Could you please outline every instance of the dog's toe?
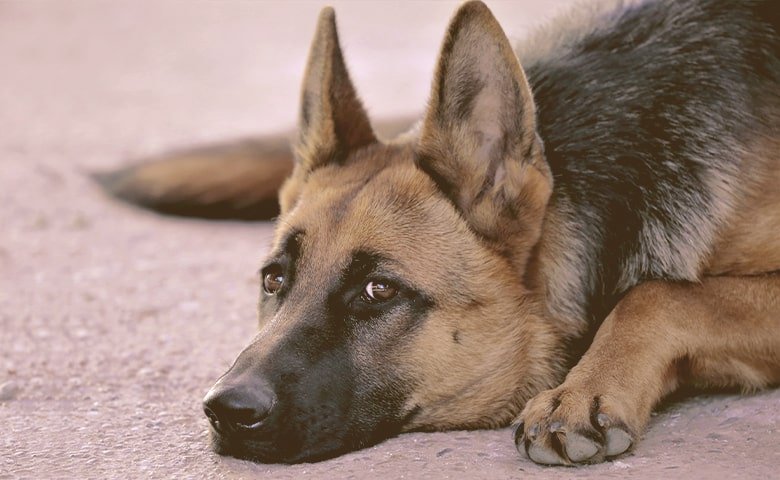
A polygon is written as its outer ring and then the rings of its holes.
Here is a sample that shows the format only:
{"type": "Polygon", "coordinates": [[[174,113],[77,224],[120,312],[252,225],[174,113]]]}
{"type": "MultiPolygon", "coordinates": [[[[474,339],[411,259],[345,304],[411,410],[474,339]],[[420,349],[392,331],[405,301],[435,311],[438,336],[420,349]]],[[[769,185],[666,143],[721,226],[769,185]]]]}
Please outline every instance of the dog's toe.
{"type": "Polygon", "coordinates": [[[575,433],[566,434],[565,444],[565,450],[567,455],[571,461],[576,463],[585,462],[596,456],[599,451],[599,445],[592,440],[582,435],[575,433]]]}
{"type": "Polygon", "coordinates": [[[586,462],[598,455],[600,450],[599,444],[586,436],[575,432],[565,433],[559,423],[558,425],[551,425],[549,434],[539,435],[541,429],[532,427],[526,435],[522,435],[522,428],[517,429],[515,441],[519,449],[524,449],[529,458],[537,463],[549,465],[567,465],[573,463],[581,463],[586,462]]]}
{"type": "Polygon", "coordinates": [[[561,465],[565,464],[565,460],[558,455],[553,449],[541,443],[531,443],[527,449],[527,454],[535,463],[550,465],[561,465]]]}
{"type": "Polygon", "coordinates": [[[619,455],[627,451],[632,446],[632,440],[630,435],[623,429],[616,427],[611,427],[606,432],[606,455],[609,457],[619,455]]]}
{"type": "Polygon", "coordinates": [[[609,400],[586,392],[572,390],[562,387],[541,393],[530,401],[520,417],[521,422],[515,432],[515,441],[518,449],[525,452],[531,460],[537,463],[549,465],[567,465],[598,462],[624,453],[632,447],[634,437],[630,434],[622,415],[617,415],[618,408],[609,400]]]}

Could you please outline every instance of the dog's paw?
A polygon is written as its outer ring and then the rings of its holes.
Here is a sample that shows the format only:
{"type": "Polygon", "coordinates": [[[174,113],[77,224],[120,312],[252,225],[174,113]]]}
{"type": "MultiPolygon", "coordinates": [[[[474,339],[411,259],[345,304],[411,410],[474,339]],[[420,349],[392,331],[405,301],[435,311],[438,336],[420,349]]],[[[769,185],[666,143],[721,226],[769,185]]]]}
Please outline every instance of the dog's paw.
{"type": "Polygon", "coordinates": [[[625,413],[623,406],[612,396],[595,394],[585,389],[568,389],[565,383],[560,387],[540,393],[528,403],[518,419],[519,424],[514,432],[516,447],[536,463],[551,465],[571,465],[581,463],[595,463],[624,453],[632,447],[636,440],[637,422],[631,422],[625,413]]]}

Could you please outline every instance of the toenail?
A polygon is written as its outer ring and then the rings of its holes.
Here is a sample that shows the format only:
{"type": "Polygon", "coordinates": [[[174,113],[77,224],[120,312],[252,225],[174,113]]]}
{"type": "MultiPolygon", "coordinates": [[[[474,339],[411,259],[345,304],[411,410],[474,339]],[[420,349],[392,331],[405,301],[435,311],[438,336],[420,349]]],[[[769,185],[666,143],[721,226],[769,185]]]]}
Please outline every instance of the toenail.
{"type": "Polygon", "coordinates": [[[516,441],[520,439],[524,434],[524,430],[525,430],[524,426],[524,422],[522,422],[515,426],[515,427],[513,431],[513,437],[516,441]]]}
{"type": "Polygon", "coordinates": [[[610,422],[609,418],[606,414],[602,413],[601,413],[596,416],[598,424],[602,427],[606,427],[610,422]]]}
{"type": "Polygon", "coordinates": [[[558,421],[556,421],[551,423],[549,427],[549,431],[552,433],[560,433],[564,432],[565,428],[564,430],[562,423],[558,421]]]}

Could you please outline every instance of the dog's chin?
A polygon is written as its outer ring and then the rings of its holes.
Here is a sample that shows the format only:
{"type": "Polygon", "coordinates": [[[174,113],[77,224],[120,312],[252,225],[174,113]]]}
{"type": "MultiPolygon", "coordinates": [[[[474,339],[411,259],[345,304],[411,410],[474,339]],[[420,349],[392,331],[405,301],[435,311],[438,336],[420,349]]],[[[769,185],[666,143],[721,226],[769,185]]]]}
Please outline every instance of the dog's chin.
{"type": "Polygon", "coordinates": [[[340,456],[355,449],[346,446],[332,445],[324,445],[316,449],[283,449],[271,442],[254,440],[250,438],[228,438],[210,429],[211,445],[213,451],[220,455],[265,464],[290,464],[319,462],[340,456]]]}
{"type": "Polygon", "coordinates": [[[258,463],[293,463],[288,460],[288,456],[273,445],[268,442],[257,442],[250,439],[228,438],[211,429],[210,434],[212,450],[219,455],[226,456],[258,463]]]}

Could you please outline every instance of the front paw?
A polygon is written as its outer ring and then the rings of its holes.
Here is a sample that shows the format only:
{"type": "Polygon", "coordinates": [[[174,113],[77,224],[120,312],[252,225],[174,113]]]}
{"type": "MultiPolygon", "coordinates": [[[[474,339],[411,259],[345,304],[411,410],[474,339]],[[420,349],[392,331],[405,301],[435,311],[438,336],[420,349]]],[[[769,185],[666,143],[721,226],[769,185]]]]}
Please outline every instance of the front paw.
{"type": "Polygon", "coordinates": [[[523,451],[536,463],[552,465],[571,465],[581,463],[595,463],[625,453],[633,446],[637,438],[636,434],[645,422],[636,414],[633,419],[628,412],[626,399],[620,400],[615,395],[599,394],[588,388],[571,388],[565,383],[557,388],[540,393],[529,402],[518,418],[519,425],[515,431],[515,442],[518,450],[523,451]]]}

